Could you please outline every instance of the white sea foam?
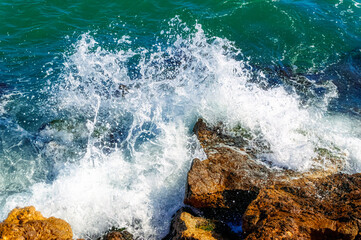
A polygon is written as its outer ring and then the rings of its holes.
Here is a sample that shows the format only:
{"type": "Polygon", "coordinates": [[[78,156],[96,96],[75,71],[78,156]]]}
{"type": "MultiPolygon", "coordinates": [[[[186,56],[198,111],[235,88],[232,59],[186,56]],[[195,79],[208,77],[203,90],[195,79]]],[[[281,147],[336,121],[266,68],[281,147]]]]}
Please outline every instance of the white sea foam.
{"type": "Polygon", "coordinates": [[[56,139],[44,143],[44,150],[67,146],[65,143],[79,139],[86,142],[84,152],[76,161],[61,163],[55,180],[51,183],[35,183],[28,192],[9,196],[1,212],[1,218],[15,206],[34,205],[47,216],[53,215],[67,220],[72,226],[76,236],[96,235],[112,226],[125,227],[137,236],[147,239],[158,239],[167,233],[171,217],[182,204],[186,175],[192,159],[196,157],[204,159],[204,154],[190,130],[199,116],[213,125],[221,121],[228,130],[240,125],[249,130],[255,138],[260,139],[270,148],[266,151],[260,151],[260,156],[278,166],[302,170],[312,168],[318,147],[342,155],[347,162],[349,171],[360,170],[361,162],[360,139],[359,120],[327,114],[326,108],[328,101],[337,95],[334,88],[323,98],[318,99],[323,105],[303,106],[297,94],[285,90],[282,86],[265,89],[258,86],[264,79],[262,72],[253,70],[245,60],[239,60],[241,53],[226,39],[206,37],[200,25],[196,25],[193,32],[176,18],[170,22],[172,29],[175,25],[188,33],[188,37],[174,36],[171,29],[164,34],[170,38],[167,48],[157,44],[153,49],[129,49],[129,37],[122,37],[118,44],[125,44],[123,50],[107,51],[89,34],[84,34],[74,47],[74,51],[67,56],[60,82],[53,90],[58,113],[84,123],[86,133],[76,135],[75,126],[56,128],[50,125],[39,134],[41,138],[64,137],[64,142],[56,139]],[[60,133],[66,130],[71,132],[67,134],[60,133]],[[135,63],[137,68],[130,69],[135,63]]]}
{"type": "MultiPolygon", "coordinates": [[[[153,143],[144,143],[141,148],[134,155],[131,161],[126,161],[119,151],[106,155],[102,154],[96,147],[90,146],[88,150],[91,154],[87,155],[78,166],[69,165],[62,169],[61,173],[52,184],[39,183],[32,186],[30,190],[31,194],[14,195],[8,198],[4,209],[9,210],[17,206],[23,206],[33,204],[47,216],[53,215],[67,220],[72,226],[74,232],[77,236],[87,234],[97,234],[113,226],[126,227],[133,233],[149,238],[155,238],[163,234],[167,231],[171,216],[181,205],[185,186],[184,179],[190,161],[193,157],[190,143],[194,142],[196,138],[187,136],[186,129],[182,124],[170,123],[162,126],[165,132],[153,143]]],[[[201,156],[201,154],[195,154],[194,156],[201,156]]]]}
{"type": "Polygon", "coordinates": [[[10,96],[8,95],[3,97],[2,97],[0,105],[0,113],[1,115],[6,113],[5,107],[8,103],[9,102],[9,98],[10,96]]]}

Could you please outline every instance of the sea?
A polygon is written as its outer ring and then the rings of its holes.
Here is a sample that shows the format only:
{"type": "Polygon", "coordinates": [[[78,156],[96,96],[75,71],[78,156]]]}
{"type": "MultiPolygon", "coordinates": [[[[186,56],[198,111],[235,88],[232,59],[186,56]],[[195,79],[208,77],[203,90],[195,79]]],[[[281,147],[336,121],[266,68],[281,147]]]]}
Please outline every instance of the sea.
{"type": "Polygon", "coordinates": [[[0,221],[4,220],[12,208],[33,205],[47,217],[54,216],[65,220],[71,224],[75,238],[95,239],[112,227],[125,228],[138,239],[161,239],[168,233],[172,216],[183,204],[187,173],[194,158],[207,159],[192,129],[198,119],[202,118],[211,126],[221,126],[225,133],[245,137],[247,148],[253,149],[258,159],[271,167],[305,171],[315,168],[328,168],[337,162],[345,173],[361,172],[361,0],[120,0],[106,1],[84,0],[1,0],[0,5],[0,221]]]}

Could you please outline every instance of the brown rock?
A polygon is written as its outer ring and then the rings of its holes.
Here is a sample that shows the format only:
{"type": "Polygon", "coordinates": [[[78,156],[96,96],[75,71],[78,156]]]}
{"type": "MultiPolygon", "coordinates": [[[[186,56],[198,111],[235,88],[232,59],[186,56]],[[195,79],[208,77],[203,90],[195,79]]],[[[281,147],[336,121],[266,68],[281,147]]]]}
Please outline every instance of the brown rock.
{"type": "Polygon", "coordinates": [[[64,240],[68,240],[72,239],[73,235],[70,225],[66,222],[64,220],[52,217],[48,218],[43,217],[41,213],[35,210],[36,209],[32,206],[29,207],[21,208],[22,209],[16,208],[10,212],[7,218],[4,222],[0,223],[0,239],[9,240],[49,240],[53,239],[64,240]]]}
{"type": "Polygon", "coordinates": [[[233,234],[227,226],[222,223],[215,220],[207,219],[203,217],[196,216],[190,209],[182,208],[177,212],[172,221],[172,224],[170,234],[162,240],[232,240],[241,239],[237,235],[233,234]]]}
{"type": "Polygon", "coordinates": [[[220,130],[213,130],[207,127],[203,121],[199,120],[194,127],[194,131],[207,155],[208,159],[202,161],[195,159],[188,174],[185,201],[185,203],[198,208],[225,208],[236,207],[239,209],[245,209],[248,205],[257,195],[261,187],[272,184],[278,181],[288,180],[291,176],[295,177],[299,174],[289,170],[272,169],[266,165],[255,159],[246,150],[241,147],[243,143],[241,139],[237,139],[222,135],[220,130]]]}
{"type": "Polygon", "coordinates": [[[214,240],[219,239],[212,236],[212,231],[213,231],[215,227],[214,223],[211,222],[203,218],[199,217],[195,217],[190,214],[191,213],[184,212],[180,212],[176,218],[176,223],[177,225],[173,228],[177,229],[174,239],[182,239],[186,240],[190,239],[209,240],[214,240]]]}
{"type": "Polygon", "coordinates": [[[361,208],[361,174],[348,175],[346,174],[337,174],[317,179],[313,178],[309,179],[305,178],[294,180],[287,183],[281,183],[262,189],[257,197],[248,207],[243,217],[243,229],[247,239],[351,239],[360,238],[361,208]]]}
{"type": "MultiPolygon", "coordinates": [[[[252,152],[244,148],[245,141],[240,137],[231,137],[222,133],[221,127],[210,128],[206,124],[201,118],[195,125],[194,130],[207,156],[206,160],[202,161],[195,159],[192,164],[190,171],[188,172],[186,193],[184,203],[185,203],[197,208],[235,208],[243,212],[250,202],[256,198],[260,189],[264,187],[302,177],[315,178],[323,177],[339,171],[343,164],[336,164],[338,159],[330,159],[334,164],[330,164],[327,169],[321,168],[315,168],[306,173],[301,173],[290,170],[270,167],[269,165],[256,159],[252,152]]],[[[320,161],[321,157],[314,160],[320,161]]]]}
{"type": "Polygon", "coordinates": [[[194,130],[207,156],[206,160],[202,161],[195,159],[188,174],[185,203],[202,210],[207,215],[210,211],[216,219],[220,209],[229,209],[228,212],[235,212],[244,213],[243,222],[244,238],[249,239],[361,239],[360,231],[361,227],[361,174],[350,175],[337,173],[343,168],[342,156],[334,157],[325,150],[320,149],[320,155],[314,159],[314,167],[307,172],[297,172],[290,170],[271,167],[267,164],[256,159],[251,150],[244,149],[245,141],[241,138],[226,136],[220,127],[210,128],[200,119],[195,126],[194,130]]]}
{"type": "Polygon", "coordinates": [[[121,229],[123,230],[113,230],[109,232],[102,237],[101,239],[104,240],[132,240],[134,239],[132,234],[131,234],[125,230],[121,229]]]}

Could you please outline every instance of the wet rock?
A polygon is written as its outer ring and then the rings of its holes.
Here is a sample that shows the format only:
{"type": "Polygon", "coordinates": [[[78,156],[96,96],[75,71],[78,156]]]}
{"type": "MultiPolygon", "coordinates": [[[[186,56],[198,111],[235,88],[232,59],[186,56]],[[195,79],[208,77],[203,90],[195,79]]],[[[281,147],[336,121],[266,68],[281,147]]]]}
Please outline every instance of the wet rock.
{"type": "Polygon", "coordinates": [[[126,85],[122,84],[119,84],[119,87],[118,87],[121,93],[121,96],[124,97],[125,95],[125,94],[129,93],[129,89],[126,85]]]}
{"type": "MultiPolygon", "coordinates": [[[[205,122],[200,119],[195,125],[194,130],[208,158],[203,161],[196,159],[193,162],[190,171],[188,172],[186,193],[184,202],[196,208],[233,208],[239,211],[244,211],[251,201],[256,198],[261,188],[272,185],[289,181],[293,179],[306,177],[311,178],[320,178],[337,172],[342,168],[342,164],[338,163],[338,159],[329,157],[328,162],[332,163],[326,167],[316,167],[305,173],[273,167],[257,159],[251,150],[246,149],[244,139],[240,137],[232,137],[225,135],[220,127],[211,128],[207,126],[205,122]]],[[[317,166],[325,158],[319,157],[314,160],[317,166]]]]}
{"type": "MultiPolygon", "coordinates": [[[[243,214],[242,220],[243,238],[248,239],[361,239],[359,232],[361,225],[361,174],[348,175],[339,173],[343,167],[342,157],[335,156],[322,149],[316,151],[319,155],[314,160],[314,167],[306,172],[299,172],[287,169],[277,168],[257,159],[253,151],[245,148],[245,142],[243,138],[227,136],[219,125],[213,128],[208,127],[204,121],[200,120],[195,125],[194,130],[207,156],[206,160],[202,161],[195,159],[188,174],[185,203],[199,209],[203,216],[217,222],[221,219],[226,219],[225,215],[232,213],[243,214]]],[[[184,228],[184,224],[179,224],[178,229],[184,228]]],[[[176,218],[181,219],[178,213],[176,218]]]]}
{"type": "Polygon", "coordinates": [[[133,240],[133,236],[129,233],[125,231],[124,232],[120,232],[114,231],[115,232],[111,232],[107,234],[107,235],[103,237],[103,240],[133,240]]]}
{"type": "Polygon", "coordinates": [[[171,229],[170,233],[162,240],[223,240],[240,239],[240,237],[235,234],[233,234],[228,226],[221,222],[216,220],[208,219],[198,216],[191,209],[187,208],[181,208],[175,215],[172,221],[171,229]]]}
{"type": "Polygon", "coordinates": [[[335,174],[323,178],[315,179],[303,178],[267,187],[261,190],[257,197],[248,207],[243,217],[243,228],[246,239],[351,239],[359,239],[361,226],[361,174],[348,175],[346,174],[335,174]]]}
{"type": "Polygon", "coordinates": [[[47,218],[43,217],[41,213],[35,210],[36,209],[32,206],[28,207],[22,208],[16,208],[10,212],[7,218],[0,225],[0,239],[9,240],[46,240],[53,239],[64,240],[68,240],[72,239],[73,235],[72,230],[69,224],[63,220],[53,217],[47,218]]]}
{"type": "Polygon", "coordinates": [[[133,240],[134,238],[132,234],[125,230],[125,228],[114,228],[114,227],[107,232],[100,238],[97,240],[133,240]]]}
{"type": "Polygon", "coordinates": [[[194,130],[208,158],[203,161],[196,159],[193,162],[187,178],[187,186],[186,190],[185,203],[197,208],[236,208],[240,210],[245,209],[252,200],[256,198],[261,187],[268,185],[274,184],[275,182],[287,180],[291,177],[295,177],[299,175],[291,170],[275,169],[271,169],[265,164],[253,158],[251,154],[242,147],[243,144],[242,139],[234,139],[222,134],[220,130],[211,130],[201,119],[195,125],[194,130]]]}
{"type": "Polygon", "coordinates": [[[55,119],[42,125],[39,130],[39,140],[38,146],[42,151],[43,157],[47,159],[49,163],[50,161],[58,162],[62,162],[66,159],[72,158],[73,159],[77,158],[84,154],[85,149],[89,135],[89,131],[86,125],[86,121],[83,119],[55,119]]]}

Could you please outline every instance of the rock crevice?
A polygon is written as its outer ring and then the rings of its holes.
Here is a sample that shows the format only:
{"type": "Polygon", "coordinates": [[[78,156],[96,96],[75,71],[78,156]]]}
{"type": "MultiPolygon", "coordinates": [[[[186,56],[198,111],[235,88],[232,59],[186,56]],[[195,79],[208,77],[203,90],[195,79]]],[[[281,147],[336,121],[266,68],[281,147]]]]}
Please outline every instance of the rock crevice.
{"type": "MultiPolygon", "coordinates": [[[[334,164],[320,168],[315,168],[305,172],[299,172],[287,169],[276,168],[256,159],[252,151],[246,149],[244,139],[227,135],[220,126],[209,127],[203,120],[199,120],[194,127],[194,131],[208,158],[202,161],[195,159],[188,174],[186,191],[184,203],[199,210],[202,217],[209,221],[230,222],[235,218],[241,218],[242,232],[235,239],[351,239],[361,239],[360,229],[361,223],[361,174],[348,174],[340,173],[343,164],[336,159],[328,159],[334,164]]],[[[176,233],[173,237],[183,233],[180,228],[181,233],[176,233]]],[[[222,236],[215,239],[223,239],[222,236]]]]}

